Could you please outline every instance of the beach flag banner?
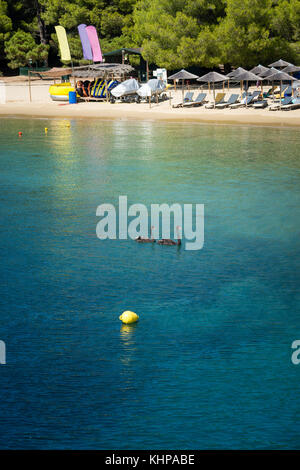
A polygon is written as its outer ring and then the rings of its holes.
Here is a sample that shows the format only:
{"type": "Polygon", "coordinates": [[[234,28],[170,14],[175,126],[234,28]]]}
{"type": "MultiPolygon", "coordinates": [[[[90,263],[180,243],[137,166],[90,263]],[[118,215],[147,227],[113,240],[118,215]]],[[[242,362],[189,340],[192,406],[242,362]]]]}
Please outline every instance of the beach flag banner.
{"type": "Polygon", "coordinates": [[[78,30],[82,46],[83,51],[83,55],[84,59],[93,61],[93,54],[90,42],[86,29],[86,25],[85,24],[81,24],[78,26],[78,30]]]}
{"type": "Polygon", "coordinates": [[[93,61],[96,62],[103,62],[101,50],[97,33],[96,28],[93,26],[87,26],[85,29],[86,32],[91,46],[93,57],[93,61]]]}
{"type": "Polygon", "coordinates": [[[71,56],[67,37],[66,32],[64,27],[60,26],[55,26],[55,29],[57,36],[59,44],[60,51],[61,57],[61,61],[71,61],[71,56]]]}

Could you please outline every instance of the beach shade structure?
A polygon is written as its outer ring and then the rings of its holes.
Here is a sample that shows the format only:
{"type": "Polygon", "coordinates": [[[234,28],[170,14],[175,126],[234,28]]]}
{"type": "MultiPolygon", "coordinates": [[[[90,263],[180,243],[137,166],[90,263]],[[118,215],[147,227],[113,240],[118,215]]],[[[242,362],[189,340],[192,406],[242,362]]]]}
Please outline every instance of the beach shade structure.
{"type": "Polygon", "coordinates": [[[271,75],[279,71],[279,70],[273,67],[269,69],[268,69],[265,71],[260,73],[260,77],[265,78],[266,78],[271,75]]]}
{"type": "MultiPolygon", "coordinates": [[[[264,80],[268,80],[268,78],[266,78],[273,74],[279,71],[279,70],[273,67],[272,67],[268,69],[267,69],[264,71],[263,71],[259,74],[262,79],[264,80]]],[[[263,91],[263,84],[262,86],[262,93],[263,91]]],[[[275,89],[271,90],[274,91],[274,90],[275,89]]]]}
{"type": "Polygon", "coordinates": [[[238,68],[234,70],[227,74],[227,77],[232,78],[234,77],[243,71],[247,71],[244,68],[240,67],[238,67],[238,68]]]}
{"type": "Polygon", "coordinates": [[[290,62],[285,61],[282,59],[279,60],[273,63],[268,65],[268,67],[283,68],[294,64],[288,63],[290,62]]]}
{"type": "MultiPolygon", "coordinates": [[[[277,72],[265,78],[266,79],[273,82],[276,81],[280,81],[280,110],[281,108],[281,103],[282,85],[282,81],[292,81],[290,82],[297,80],[292,76],[290,75],[285,72],[281,71],[277,71],[277,72]]],[[[274,100],[274,86],[273,88],[273,102],[274,100]]]]}
{"type": "Polygon", "coordinates": [[[245,100],[246,106],[247,108],[248,99],[247,101],[248,91],[248,81],[261,81],[261,77],[249,71],[245,70],[234,76],[234,80],[237,80],[241,82],[241,91],[242,89],[243,83],[245,80],[247,85],[246,88],[246,96],[245,100]]]}
{"type": "Polygon", "coordinates": [[[270,69],[260,64],[250,70],[250,72],[261,76],[261,74],[270,70],[270,69]]]}
{"type": "Polygon", "coordinates": [[[209,83],[213,83],[213,91],[214,105],[214,109],[215,107],[215,83],[218,82],[223,82],[230,79],[229,78],[228,76],[227,76],[214,71],[212,71],[198,78],[197,81],[201,81],[209,83]]]}
{"type": "Polygon", "coordinates": [[[241,81],[241,80],[246,81],[260,81],[261,79],[261,77],[249,71],[243,71],[236,75],[235,75],[234,79],[241,81]]]}
{"type": "Polygon", "coordinates": [[[184,81],[187,80],[197,79],[198,77],[198,76],[187,71],[183,69],[178,72],[168,77],[168,79],[173,80],[182,80],[182,102],[184,102],[184,81]]]}
{"type": "MultiPolygon", "coordinates": [[[[300,66],[290,65],[286,67],[281,71],[289,74],[293,74],[297,72],[300,72],[300,66]]],[[[299,87],[299,85],[296,87],[294,87],[294,85],[296,82],[295,80],[293,83],[292,92],[293,97],[294,95],[294,89],[299,87]]],[[[298,78],[297,79],[298,81],[298,78]]]]}
{"type": "Polygon", "coordinates": [[[90,78],[90,77],[107,79],[110,78],[114,79],[122,76],[131,74],[135,70],[132,66],[128,64],[110,63],[103,63],[99,64],[94,64],[82,66],[74,67],[73,71],[72,76],[78,78],[90,78]]]}
{"type": "Polygon", "coordinates": [[[98,78],[102,78],[105,82],[106,98],[108,101],[108,80],[121,80],[121,77],[127,76],[132,73],[134,69],[131,65],[127,64],[105,63],[101,63],[99,64],[92,64],[78,67],[74,67],[72,75],[75,79],[89,79],[93,77],[95,81],[98,78]]]}
{"type": "Polygon", "coordinates": [[[289,73],[289,74],[291,73],[300,72],[300,67],[298,66],[292,65],[290,65],[288,66],[283,69],[282,68],[282,72],[289,73]]]}
{"type": "Polygon", "coordinates": [[[78,27],[78,31],[80,38],[82,46],[84,59],[93,61],[93,55],[91,46],[89,38],[86,29],[87,26],[84,24],[80,24],[78,27]]]}
{"type": "MultiPolygon", "coordinates": [[[[261,74],[266,72],[267,74],[270,70],[270,69],[260,64],[259,65],[251,69],[250,72],[261,76],[261,74]]],[[[261,80],[261,92],[263,96],[263,83],[261,80]]]]}

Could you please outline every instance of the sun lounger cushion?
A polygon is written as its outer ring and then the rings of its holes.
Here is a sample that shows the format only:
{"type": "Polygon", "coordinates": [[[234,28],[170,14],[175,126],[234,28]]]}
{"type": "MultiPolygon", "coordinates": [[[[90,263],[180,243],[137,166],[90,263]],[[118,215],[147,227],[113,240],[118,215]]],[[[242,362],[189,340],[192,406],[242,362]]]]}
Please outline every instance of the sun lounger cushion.
{"type": "Polygon", "coordinates": [[[183,107],[189,107],[198,106],[202,104],[206,96],[206,93],[199,93],[195,100],[189,102],[183,103],[183,107]]]}
{"type": "MultiPolygon", "coordinates": [[[[292,104],[293,99],[292,96],[291,96],[284,98],[281,103],[281,107],[283,107],[292,104]]],[[[280,108],[280,103],[277,103],[270,106],[269,110],[274,111],[279,110],[280,108]]]]}
{"type": "Polygon", "coordinates": [[[288,86],[288,88],[284,91],[284,95],[285,97],[293,95],[292,94],[292,86],[288,86]]]}
{"type": "Polygon", "coordinates": [[[230,109],[232,109],[245,106],[247,105],[247,106],[251,103],[253,99],[253,95],[248,95],[246,99],[245,97],[240,103],[236,103],[229,106],[230,109]]]}
{"type": "Polygon", "coordinates": [[[215,102],[212,102],[206,105],[205,108],[210,109],[214,108],[216,106],[214,105],[220,104],[224,102],[225,93],[217,93],[216,97],[215,98],[215,102]]]}
{"type": "Polygon", "coordinates": [[[239,95],[237,94],[232,94],[227,101],[227,102],[217,104],[216,107],[217,108],[222,109],[230,105],[235,103],[237,100],[239,95]]]}
{"type": "Polygon", "coordinates": [[[290,104],[282,106],[281,110],[290,110],[299,109],[300,107],[300,98],[294,98],[290,104]]]}
{"type": "Polygon", "coordinates": [[[254,103],[253,103],[252,107],[255,108],[264,108],[268,106],[268,101],[266,100],[261,100],[263,101],[258,101],[254,103]]]}
{"type": "Polygon", "coordinates": [[[182,107],[184,103],[191,102],[192,102],[192,97],[193,99],[194,92],[187,92],[183,100],[183,102],[176,104],[171,107],[175,108],[182,107]]]}

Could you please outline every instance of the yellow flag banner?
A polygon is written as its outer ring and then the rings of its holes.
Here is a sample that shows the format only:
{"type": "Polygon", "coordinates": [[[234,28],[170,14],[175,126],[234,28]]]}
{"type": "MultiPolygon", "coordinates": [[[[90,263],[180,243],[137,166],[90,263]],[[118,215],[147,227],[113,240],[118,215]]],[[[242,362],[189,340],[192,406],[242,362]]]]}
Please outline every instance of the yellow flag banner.
{"type": "Polygon", "coordinates": [[[55,28],[59,44],[60,51],[61,57],[61,61],[71,61],[71,56],[68,42],[66,32],[64,27],[60,26],[55,26],[55,28]]]}

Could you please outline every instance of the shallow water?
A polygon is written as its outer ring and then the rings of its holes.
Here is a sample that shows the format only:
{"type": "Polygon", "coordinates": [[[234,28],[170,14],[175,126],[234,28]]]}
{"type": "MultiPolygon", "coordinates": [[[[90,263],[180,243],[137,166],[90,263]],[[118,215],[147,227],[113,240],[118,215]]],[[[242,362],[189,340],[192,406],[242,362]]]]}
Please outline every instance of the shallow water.
{"type": "Polygon", "coordinates": [[[123,121],[0,119],[1,240],[2,254],[0,292],[1,308],[0,339],[6,342],[7,364],[1,365],[0,448],[159,449],[299,449],[299,382],[300,367],[291,363],[291,342],[300,338],[299,295],[300,241],[299,130],[293,129],[238,127],[193,124],[131,123],[123,121]],[[205,203],[205,246],[199,251],[137,244],[132,241],[99,240],[96,236],[96,207],[103,202],[117,204],[119,195],[128,195],[128,203],[205,203]],[[140,322],[133,326],[121,326],[118,316],[128,308],[140,314],[140,322]]]}

